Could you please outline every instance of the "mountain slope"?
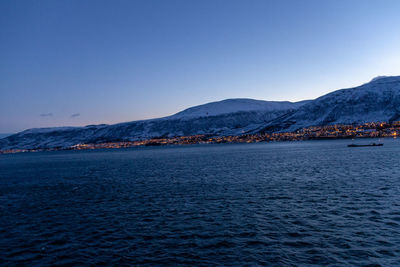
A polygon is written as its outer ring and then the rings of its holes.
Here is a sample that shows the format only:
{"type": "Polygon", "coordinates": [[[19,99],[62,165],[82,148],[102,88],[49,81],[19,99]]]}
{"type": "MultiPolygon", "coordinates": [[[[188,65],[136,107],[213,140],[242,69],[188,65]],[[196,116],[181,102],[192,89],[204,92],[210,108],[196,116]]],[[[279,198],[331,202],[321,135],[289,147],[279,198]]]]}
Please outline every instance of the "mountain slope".
{"type": "Polygon", "coordinates": [[[0,140],[0,149],[9,149],[18,148],[22,149],[43,148],[66,147],[81,143],[93,143],[117,141],[132,141],[158,137],[166,137],[201,134],[211,134],[216,136],[231,135],[238,135],[246,133],[254,133],[260,130],[266,123],[283,115],[292,110],[294,110],[308,101],[303,101],[298,103],[284,102],[274,102],[245,99],[230,99],[225,101],[215,102],[190,108],[171,116],[163,118],[157,119],[137,121],[112,125],[94,125],[83,127],[66,127],[50,128],[30,129],[16,134],[0,140]]]}

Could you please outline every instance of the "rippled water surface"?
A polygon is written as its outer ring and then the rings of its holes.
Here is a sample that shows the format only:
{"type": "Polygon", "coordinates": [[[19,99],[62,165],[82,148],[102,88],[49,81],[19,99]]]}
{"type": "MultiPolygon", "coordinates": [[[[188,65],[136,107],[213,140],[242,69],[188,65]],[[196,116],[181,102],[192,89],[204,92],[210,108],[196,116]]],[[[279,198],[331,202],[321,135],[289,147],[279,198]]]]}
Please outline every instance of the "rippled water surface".
{"type": "Polygon", "coordinates": [[[0,265],[51,265],[55,264],[136,265],[178,264],[187,265],[328,265],[365,265],[400,266],[400,140],[385,140],[384,147],[347,148],[348,141],[322,141],[266,144],[216,145],[85,151],[75,151],[0,155],[0,265]]]}

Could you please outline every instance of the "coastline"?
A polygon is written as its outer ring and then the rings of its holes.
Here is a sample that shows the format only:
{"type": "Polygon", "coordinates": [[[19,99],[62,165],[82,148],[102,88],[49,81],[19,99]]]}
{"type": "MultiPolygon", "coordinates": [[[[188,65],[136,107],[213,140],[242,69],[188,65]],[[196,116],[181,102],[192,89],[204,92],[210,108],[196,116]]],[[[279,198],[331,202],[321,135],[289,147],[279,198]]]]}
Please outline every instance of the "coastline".
{"type": "Polygon", "coordinates": [[[123,148],[149,146],[183,145],[204,144],[239,143],[275,142],[296,141],[319,140],[352,139],[377,138],[397,138],[400,134],[400,122],[387,123],[385,122],[376,122],[372,123],[367,123],[359,125],[339,125],[317,126],[307,128],[294,132],[263,133],[251,134],[245,134],[237,136],[217,136],[209,134],[187,136],[165,137],[161,137],[143,140],[133,141],[122,141],[118,140],[111,142],[78,144],[68,147],[56,147],[25,149],[18,149],[0,150],[0,154],[32,152],[58,151],[65,150],[78,150],[118,148],[123,148]]]}

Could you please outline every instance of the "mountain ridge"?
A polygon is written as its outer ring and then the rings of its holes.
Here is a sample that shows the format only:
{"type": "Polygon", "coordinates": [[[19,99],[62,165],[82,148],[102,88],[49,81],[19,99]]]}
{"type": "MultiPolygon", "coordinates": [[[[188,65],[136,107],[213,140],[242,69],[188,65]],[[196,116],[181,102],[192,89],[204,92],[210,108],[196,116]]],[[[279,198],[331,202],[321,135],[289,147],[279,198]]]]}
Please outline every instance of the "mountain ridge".
{"type": "Polygon", "coordinates": [[[360,86],[333,91],[315,99],[296,102],[282,101],[269,101],[241,98],[218,101],[192,107],[167,117],[153,119],[119,123],[110,125],[101,124],[76,127],[34,128],[23,131],[0,140],[0,149],[21,149],[67,147],[81,143],[91,143],[121,141],[134,141],[159,137],[167,137],[202,134],[208,134],[216,136],[251,134],[262,132],[272,132],[295,131],[305,127],[335,124],[346,124],[362,123],[372,121],[387,121],[400,120],[400,76],[379,76],[360,86]]]}

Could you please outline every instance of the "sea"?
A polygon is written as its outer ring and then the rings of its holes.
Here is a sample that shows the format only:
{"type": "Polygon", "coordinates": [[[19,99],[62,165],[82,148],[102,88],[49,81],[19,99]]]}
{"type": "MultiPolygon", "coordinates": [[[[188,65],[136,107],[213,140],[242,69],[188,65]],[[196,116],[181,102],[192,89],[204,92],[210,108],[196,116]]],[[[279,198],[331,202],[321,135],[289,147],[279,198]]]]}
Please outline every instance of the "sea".
{"type": "MultiPolygon", "coordinates": [[[[75,151],[65,151],[7,154],[0,155],[0,266],[69,266],[73,265],[138,266],[306,266],[314,265],[333,266],[400,266],[400,139],[383,139],[383,147],[346,147],[352,140],[333,140],[244,144],[195,145],[75,151]]],[[[378,141],[363,139],[358,143],[369,143],[378,141]]]]}

